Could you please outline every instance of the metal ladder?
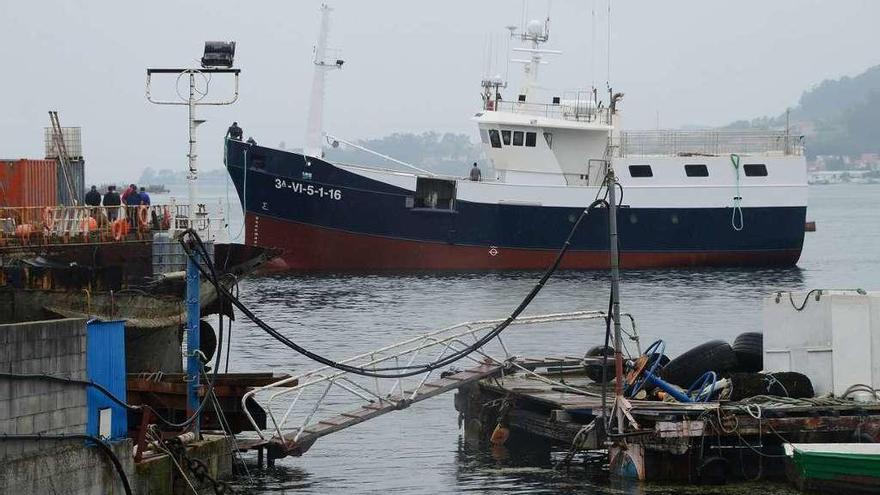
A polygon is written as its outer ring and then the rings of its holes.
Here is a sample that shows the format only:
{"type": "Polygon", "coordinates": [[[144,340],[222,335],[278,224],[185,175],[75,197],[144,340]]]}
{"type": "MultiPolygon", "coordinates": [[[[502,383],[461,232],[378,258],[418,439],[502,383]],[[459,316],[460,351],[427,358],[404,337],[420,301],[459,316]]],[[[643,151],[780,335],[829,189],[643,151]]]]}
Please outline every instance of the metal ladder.
{"type": "MultiPolygon", "coordinates": [[[[470,363],[470,367],[446,372],[432,378],[433,372],[428,372],[405,379],[393,378],[379,379],[359,376],[327,367],[320,368],[283,379],[252,390],[242,397],[243,408],[259,438],[239,439],[241,450],[269,448],[274,458],[303,455],[319,438],[391,412],[405,409],[410,405],[481,380],[506,373],[521,372],[537,380],[547,380],[534,372],[538,368],[578,365],[584,358],[567,356],[541,359],[525,359],[513,353],[499,334],[492,341],[463,360],[470,363]],[[268,429],[262,429],[245,404],[253,399],[267,412],[268,429]]],[[[432,361],[472,344],[503,320],[466,321],[347,359],[342,363],[374,370],[386,366],[411,366],[421,355],[432,361]]],[[[605,313],[601,311],[576,311],[572,312],[518,317],[511,326],[525,326],[534,331],[536,326],[549,326],[554,329],[558,323],[600,319],[604,321],[605,313]]]]}
{"type": "Polygon", "coordinates": [[[56,160],[61,168],[67,190],[72,204],[66,206],[76,206],[76,195],[74,194],[72,180],[70,170],[70,163],[69,156],[57,111],[49,111],[50,122],[52,130],[51,138],[57,154],[56,160]]]}

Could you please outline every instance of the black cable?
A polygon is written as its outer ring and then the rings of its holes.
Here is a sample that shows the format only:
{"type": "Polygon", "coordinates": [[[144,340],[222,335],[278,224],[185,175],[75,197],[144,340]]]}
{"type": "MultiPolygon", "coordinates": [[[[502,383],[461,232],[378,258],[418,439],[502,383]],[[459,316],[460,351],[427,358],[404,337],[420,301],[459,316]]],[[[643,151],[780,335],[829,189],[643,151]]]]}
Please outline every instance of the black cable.
{"type": "MultiPolygon", "coordinates": [[[[268,334],[289,348],[317,362],[339,370],[363,376],[379,378],[403,378],[420,374],[450,365],[477,350],[496,337],[506,328],[527,308],[559,266],[565,254],[570,247],[572,239],[583,219],[595,208],[601,205],[608,206],[606,201],[597,199],[586,208],[577,219],[552,264],[545,272],[537,283],[512,313],[492,330],[471,345],[439,360],[421,365],[368,369],[338,362],[315,353],[299,345],[277,331],[252,312],[238,299],[233,296],[217,279],[215,273],[209,273],[198,264],[200,270],[215,287],[219,294],[226,298],[246,316],[268,334]],[[409,370],[399,373],[385,373],[399,370],[409,370]]],[[[195,254],[183,239],[187,235],[194,240],[198,255],[205,259],[210,267],[210,262],[205,254],[207,250],[197,232],[189,229],[181,236],[180,241],[189,256],[194,258],[195,254]]]]}
{"type": "MultiPolygon", "coordinates": [[[[289,347],[314,360],[335,368],[365,376],[388,378],[397,378],[416,375],[442,367],[446,366],[462,358],[476,350],[495,337],[505,328],[527,307],[558,267],[564,254],[570,246],[571,240],[578,226],[591,209],[606,202],[602,201],[594,201],[589,208],[585,209],[573,227],[566,241],[553,264],[510,317],[500,324],[494,329],[472,345],[440,360],[425,365],[370,369],[345,365],[308,351],[285,337],[266,324],[230,295],[225,288],[214,282],[218,287],[218,291],[224,292],[240,310],[271,335],[289,347]],[[392,371],[407,369],[414,371],[391,375],[378,373],[378,371],[392,371]]],[[[195,232],[189,234],[195,234],[197,245],[204,249],[203,245],[195,232]]]]}
{"type": "Polygon", "coordinates": [[[76,384],[94,388],[101,392],[112,401],[126,409],[132,411],[139,411],[150,406],[132,405],[124,401],[116,396],[102,385],[92,381],[75,379],[46,374],[32,374],[20,373],[0,372],[0,378],[15,379],[23,380],[32,379],[52,381],[62,383],[76,384]]]}
{"type": "Polygon", "coordinates": [[[111,461],[115,468],[121,480],[126,495],[132,495],[132,491],[127,476],[119,459],[110,447],[100,438],[96,436],[85,434],[53,434],[49,435],[37,434],[8,434],[4,433],[0,435],[0,440],[90,440],[103,451],[111,461]]]}
{"type": "MultiPolygon", "coordinates": [[[[61,383],[81,385],[94,388],[100,392],[113,402],[130,411],[141,412],[148,410],[159,420],[168,426],[182,428],[189,425],[192,421],[192,418],[183,423],[175,423],[165,418],[155,409],[151,406],[146,404],[140,405],[133,405],[121,399],[114,394],[101,384],[88,380],[82,380],[69,378],[46,374],[30,374],[20,373],[0,372],[0,378],[4,378],[18,380],[43,380],[61,383]]],[[[196,410],[200,411],[202,407],[196,410]]]]}

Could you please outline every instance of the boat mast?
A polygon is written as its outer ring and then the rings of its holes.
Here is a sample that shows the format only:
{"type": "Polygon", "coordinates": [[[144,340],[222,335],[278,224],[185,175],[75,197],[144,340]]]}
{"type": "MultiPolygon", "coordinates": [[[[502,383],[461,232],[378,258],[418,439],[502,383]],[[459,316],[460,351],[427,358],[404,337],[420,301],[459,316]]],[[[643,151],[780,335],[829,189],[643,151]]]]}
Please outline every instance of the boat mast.
{"type": "Polygon", "coordinates": [[[549,40],[549,28],[550,20],[549,16],[542,22],[536,19],[529,21],[526,26],[524,32],[516,34],[515,29],[508,28],[511,32],[511,36],[520,38],[529,47],[513,48],[514,52],[524,52],[531,56],[527,59],[514,59],[509,61],[524,64],[524,79],[519,98],[526,98],[520,101],[528,101],[530,93],[537,88],[538,69],[541,64],[547,64],[543,59],[544,54],[562,54],[559,50],[543,49],[539,47],[549,40]]]}
{"type": "Polygon", "coordinates": [[[328,70],[342,68],[343,60],[326,61],[327,41],[329,30],[329,14],[333,9],[326,4],[321,4],[321,23],[317,43],[314,49],[314,68],[309,107],[306,133],[303,151],[305,155],[319,158],[323,156],[322,146],[323,134],[323,112],[325,75],[328,70]]]}

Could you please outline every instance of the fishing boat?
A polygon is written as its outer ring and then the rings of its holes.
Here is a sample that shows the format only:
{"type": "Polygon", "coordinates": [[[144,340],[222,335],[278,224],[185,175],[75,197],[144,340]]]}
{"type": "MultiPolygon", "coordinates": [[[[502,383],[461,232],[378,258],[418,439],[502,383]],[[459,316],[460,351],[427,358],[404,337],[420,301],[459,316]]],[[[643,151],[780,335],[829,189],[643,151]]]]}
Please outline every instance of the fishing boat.
{"type": "Polygon", "coordinates": [[[880,444],[874,443],[801,444],[788,444],[784,445],[785,451],[791,462],[790,477],[801,490],[810,490],[822,493],[880,493],[880,444]]]}
{"type": "MultiPolygon", "coordinates": [[[[342,60],[325,60],[329,8],[323,7],[322,27],[317,46],[306,144],[300,153],[228,139],[225,145],[226,166],[244,208],[246,244],[283,249],[271,267],[280,270],[487,270],[536,269],[548,266],[586,205],[604,196],[610,176],[622,190],[618,220],[621,267],[632,268],[683,266],[793,266],[799,259],[803,244],[807,197],[807,178],[802,139],[786,131],[744,131],[622,130],[622,94],[609,90],[603,98],[595,88],[540,96],[537,71],[548,55],[561,53],[543,48],[549,39],[550,19],[529,21],[519,32],[511,27],[511,35],[525,44],[515,50],[526,55],[522,87],[512,92],[500,77],[483,77],[481,106],[472,116],[491,166],[478,181],[467,178],[471,164],[462,164],[462,176],[446,176],[388,157],[396,169],[330,162],[324,158],[324,146],[357,145],[323,133],[322,115],[325,74],[342,66],[342,60]]],[[[562,268],[600,269],[609,265],[606,213],[601,211],[590,214],[575,233],[562,268]]]]}

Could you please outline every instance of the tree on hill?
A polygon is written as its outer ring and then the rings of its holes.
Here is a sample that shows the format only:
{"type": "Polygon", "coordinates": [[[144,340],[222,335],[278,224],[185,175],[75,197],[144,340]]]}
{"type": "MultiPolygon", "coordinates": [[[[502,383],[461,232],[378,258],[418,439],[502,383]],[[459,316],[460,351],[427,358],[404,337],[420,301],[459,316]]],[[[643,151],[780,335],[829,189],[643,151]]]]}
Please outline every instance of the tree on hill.
{"type": "MultiPolygon", "coordinates": [[[[858,76],[825,81],[806,91],[801,95],[798,106],[792,109],[790,117],[794,128],[806,128],[811,130],[807,135],[807,153],[810,158],[820,155],[855,156],[865,153],[880,153],[880,65],[870,68],[858,76]]],[[[751,129],[784,128],[786,120],[786,114],[773,117],[761,117],[747,121],[743,120],[731,123],[725,128],[734,129],[751,129]]]]}

